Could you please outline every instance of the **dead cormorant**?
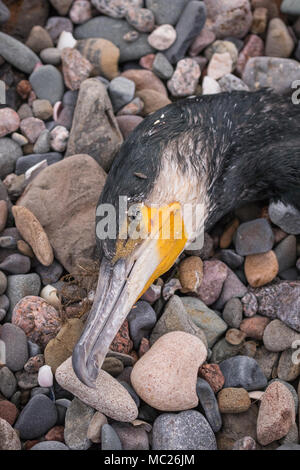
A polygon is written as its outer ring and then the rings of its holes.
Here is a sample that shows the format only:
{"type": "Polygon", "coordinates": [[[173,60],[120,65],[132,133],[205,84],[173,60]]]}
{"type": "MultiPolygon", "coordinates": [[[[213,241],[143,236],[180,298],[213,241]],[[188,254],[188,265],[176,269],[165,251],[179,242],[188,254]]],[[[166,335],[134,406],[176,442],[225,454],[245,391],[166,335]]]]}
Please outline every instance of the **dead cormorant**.
{"type": "MultiPolygon", "coordinates": [[[[92,386],[112,341],[134,303],[156,278],[169,269],[188,243],[192,241],[204,227],[207,231],[226,213],[250,201],[272,198],[300,207],[300,107],[293,104],[290,98],[279,96],[265,89],[253,93],[241,91],[185,99],[169,105],[147,117],[130,135],[123,144],[113,163],[99,202],[100,209],[105,204],[113,204],[118,215],[120,207],[119,196],[127,196],[129,203],[128,213],[121,223],[117,220],[117,238],[97,239],[101,255],[101,264],[97,289],[93,305],[84,331],[73,353],[73,367],[79,379],[87,385],[92,386]],[[195,228],[192,222],[196,212],[182,210],[185,205],[193,208],[200,206],[202,213],[195,228]],[[125,231],[126,224],[137,224],[139,235],[135,237],[125,231]],[[166,224],[171,228],[171,238],[161,236],[166,224]]],[[[96,226],[106,217],[98,211],[96,226]]]]}

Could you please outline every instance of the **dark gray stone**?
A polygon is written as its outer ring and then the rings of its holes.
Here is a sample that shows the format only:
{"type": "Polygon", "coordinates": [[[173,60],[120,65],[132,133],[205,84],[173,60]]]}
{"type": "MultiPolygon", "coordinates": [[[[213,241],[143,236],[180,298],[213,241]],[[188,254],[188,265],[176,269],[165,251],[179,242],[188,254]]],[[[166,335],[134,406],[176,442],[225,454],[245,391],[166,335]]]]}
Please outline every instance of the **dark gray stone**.
{"type": "Polygon", "coordinates": [[[232,269],[234,270],[238,268],[242,265],[244,261],[244,257],[238,254],[233,250],[229,249],[223,249],[215,256],[222,261],[232,269]]]}
{"type": "Polygon", "coordinates": [[[24,297],[30,295],[38,296],[40,292],[41,282],[38,274],[34,273],[28,274],[21,274],[8,276],[8,285],[7,289],[6,294],[9,299],[10,303],[10,307],[6,319],[8,321],[10,321],[13,310],[16,304],[24,297]]]}
{"type": "Polygon", "coordinates": [[[65,423],[65,417],[67,410],[71,403],[71,401],[65,398],[63,398],[56,400],[55,403],[57,411],[58,416],[57,421],[57,425],[64,425],[65,423]]]}
{"type": "Polygon", "coordinates": [[[12,397],[12,396],[15,392],[17,388],[17,381],[14,375],[9,368],[4,366],[0,370],[0,392],[8,399],[12,397]]]}
{"type": "Polygon", "coordinates": [[[279,275],[280,279],[285,280],[293,281],[299,279],[299,275],[297,269],[295,268],[290,268],[286,270],[281,272],[279,275]]]}
{"type": "Polygon", "coordinates": [[[69,450],[69,449],[66,445],[61,442],[55,441],[43,441],[45,442],[41,442],[33,446],[30,450],[36,450],[40,451],[44,450],[48,451],[51,450],[58,450],[56,451],[65,450],[69,450]]]}
{"type": "Polygon", "coordinates": [[[143,337],[148,337],[149,333],[153,328],[157,320],[155,312],[149,303],[145,301],[138,301],[132,309],[129,314],[127,318],[129,325],[130,336],[134,343],[134,348],[137,350],[143,337]]]}
{"type": "Polygon", "coordinates": [[[5,323],[2,327],[0,331],[0,339],[5,342],[6,356],[6,366],[13,372],[21,370],[27,361],[28,359],[28,352],[27,339],[25,334],[23,330],[17,326],[10,323],[5,323]]]}
{"type": "Polygon", "coordinates": [[[181,15],[184,8],[189,1],[190,0],[173,0],[170,2],[166,2],[166,0],[146,0],[146,8],[150,9],[154,13],[155,19],[155,23],[158,25],[167,24],[176,25],[181,15]]]}
{"type": "Polygon", "coordinates": [[[255,254],[264,253],[272,249],[274,242],[274,235],[270,225],[268,221],[264,218],[260,218],[241,224],[238,228],[235,235],[234,240],[235,247],[238,254],[243,256],[255,254]]]}
{"type": "Polygon", "coordinates": [[[29,340],[28,341],[28,348],[29,358],[37,355],[42,353],[40,346],[35,343],[34,343],[29,340]]]}
{"type": "Polygon", "coordinates": [[[104,424],[101,429],[101,449],[104,450],[122,450],[122,445],[118,435],[114,429],[108,424],[104,424]]]}
{"type": "Polygon", "coordinates": [[[49,129],[44,129],[46,130],[42,131],[37,140],[33,148],[33,152],[36,154],[45,154],[49,152],[50,152],[51,135],[49,129]]]}
{"type": "Polygon", "coordinates": [[[31,262],[29,257],[17,253],[7,256],[1,264],[0,262],[0,269],[10,274],[25,274],[29,272],[31,267],[31,262]]]}
{"type": "Polygon", "coordinates": [[[135,83],[131,80],[120,76],[113,79],[108,86],[108,90],[113,107],[115,113],[117,112],[124,106],[133,100],[135,92],[135,83]]]}
{"type": "Polygon", "coordinates": [[[201,405],[204,411],[205,416],[212,429],[216,433],[221,429],[222,425],[222,420],[221,415],[219,409],[217,400],[213,390],[206,380],[202,379],[203,378],[198,378],[196,387],[196,391],[201,405]]]}
{"type": "Polygon", "coordinates": [[[296,235],[300,233],[300,211],[293,206],[287,204],[287,205],[280,201],[276,202],[272,202],[269,207],[269,215],[271,220],[274,224],[278,226],[287,233],[296,235]]]}
{"type": "Polygon", "coordinates": [[[236,346],[231,344],[227,342],[225,338],[223,338],[220,340],[214,345],[212,349],[212,353],[210,358],[210,362],[219,364],[219,363],[240,353],[241,349],[241,345],[236,346]]]}
{"type": "Polygon", "coordinates": [[[43,266],[42,264],[38,264],[35,269],[35,270],[39,275],[41,279],[43,284],[46,285],[50,284],[51,285],[56,282],[61,278],[63,272],[63,268],[60,263],[58,263],[55,259],[54,262],[49,266],[43,266]]]}
{"type": "Polygon", "coordinates": [[[201,1],[192,1],[188,2],[181,15],[175,29],[176,29],[177,36],[176,40],[170,48],[164,54],[172,65],[176,63],[185,56],[186,52],[194,39],[202,30],[206,20],[206,9],[205,4],[201,1]]]}
{"type": "Polygon", "coordinates": [[[23,155],[22,148],[16,142],[9,138],[5,137],[6,138],[0,138],[0,178],[3,179],[9,174],[14,172],[16,161],[23,155]]]}
{"type": "Polygon", "coordinates": [[[226,303],[223,311],[223,315],[222,315],[224,320],[227,324],[229,327],[234,328],[238,329],[242,321],[243,317],[243,306],[239,298],[232,298],[226,303]]]}
{"type": "Polygon", "coordinates": [[[85,404],[77,398],[74,398],[71,403],[67,409],[65,420],[65,425],[64,436],[66,445],[72,450],[87,450],[91,445],[91,441],[87,437],[87,431],[91,420],[94,414],[95,410],[89,406],[85,404]]]}
{"type": "Polygon", "coordinates": [[[275,248],[274,251],[276,255],[278,261],[279,267],[279,273],[285,271],[294,266],[295,266],[297,257],[296,248],[297,241],[295,235],[290,235],[282,240],[275,248]]]}
{"type": "Polygon", "coordinates": [[[25,73],[30,74],[34,68],[36,64],[40,61],[38,56],[30,49],[25,45],[16,39],[0,31],[0,55],[9,63],[18,69],[25,73]]]}
{"type": "Polygon", "coordinates": [[[58,69],[52,65],[44,65],[35,70],[30,76],[29,79],[33,89],[39,99],[45,99],[49,101],[53,106],[57,101],[61,101],[64,91],[64,83],[62,75],[58,69]]]}
{"type": "Polygon", "coordinates": [[[34,387],[36,388],[32,388],[31,393],[31,398],[35,396],[40,394],[45,395],[49,397],[50,395],[50,389],[46,387],[34,387]]]}
{"type": "Polygon", "coordinates": [[[9,20],[10,16],[10,12],[6,5],[5,6],[1,0],[0,3],[0,24],[3,24],[9,20]]]}
{"type": "Polygon", "coordinates": [[[217,448],[215,436],[210,426],[204,416],[200,413],[194,410],[187,411],[184,411],[177,414],[173,413],[163,413],[154,422],[152,433],[152,450],[216,450],[217,448]]]}
{"type": "Polygon", "coordinates": [[[164,80],[167,80],[171,78],[174,72],[174,68],[173,67],[163,53],[156,53],[154,61],[152,65],[152,71],[160,78],[164,80]]]}
{"type": "Polygon", "coordinates": [[[258,364],[256,360],[247,356],[240,355],[227,359],[220,363],[220,368],[225,378],[224,388],[233,387],[240,387],[244,388],[249,391],[253,390],[257,390],[264,389],[267,385],[267,380],[264,374],[258,364]]]}
{"type": "Polygon", "coordinates": [[[74,35],[76,39],[99,38],[104,38],[114,43],[120,50],[120,62],[125,62],[133,60],[138,60],[143,56],[153,52],[152,48],[148,43],[147,39],[148,35],[140,33],[138,39],[132,43],[128,43],[123,38],[125,34],[132,30],[132,27],[124,20],[112,18],[105,16],[98,16],[77,27],[75,30],[74,35]]]}
{"type": "Polygon", "coordinates": [[[139,408],[140,404],[140,400],[138,396],[134,390],[128,382],[121,380],[119,380],[120,384],[126,389],[131,396],[135,402],[138,408],[139,408]]]}
{"type": "Polygon", "coordinates": [[[57,413],[55,405],[49,398],[42,394],[39,394],[30,399],[30,400],[22,411],[15,425],[15,429],[19,431],[21,439],[25,440],[38,438],[42,436],[57,423],[57,413]]]}

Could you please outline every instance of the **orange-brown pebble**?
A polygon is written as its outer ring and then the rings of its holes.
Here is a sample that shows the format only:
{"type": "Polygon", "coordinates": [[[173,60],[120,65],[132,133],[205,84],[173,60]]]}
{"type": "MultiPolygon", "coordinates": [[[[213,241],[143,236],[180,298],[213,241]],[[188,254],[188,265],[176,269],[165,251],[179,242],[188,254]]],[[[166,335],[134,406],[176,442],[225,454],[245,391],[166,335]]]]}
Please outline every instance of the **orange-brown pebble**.
{"type": "Polygon", "coordinates": [[[225,379],[218,364],[203,364],[199,369],[198,374],[199,376],[207,381],[215,393],[216,393],[220,390],[221,390],[225,382],[225,379]]]}
{"type": "Polygon", "coordinates": [[[269,318],[258,315],[256,315],[250,318],[246,318],[241,322],[240,327],[241,331],[243,331],[246,335],[248,337],[259,340],[262,340],[263,338],[264,331],[266,327],[270,322],[269,318]]]}
{"type": "Polygon", "coordinates": [[[229,247],[231,244],[235,233],[239,225],[239,220],[236,218],[232,221],[226,226],[224,231],[220,238],[220,240],[219,244],[221,249],[225,249],[229,247]]]}
{"type": "Polygon", "coordinates": [[[179,279],[182,287],[181,291],[184,293],[189,292],[197,292],[197,291],[201,284],[203,279],[203,263],[200,257],[196,256],[191,256],[186,258],[180,263],[179,268],[179,279]]]}
{"type": "Polygon", "coordinates": [[[17,85],[16,90],[20,97],[24,100],[26,100],[32,90],[32,87],[29,81],[27,80],[21,80],[17,85]]]}
{"type": "Polygon", "coordinates": [[[251,401],[248,392],[243,388],[224,388],[219,392],[217,397],[218,401],[219,409],[221,413],[241,413],[247,411],[251,405],[251,401]]]}
{"type": "Polygon", "coordinates": [[[64,426],[61,425],[57,425],[50,429],[45,436],[45,440],[50,441],[55,441],[64,442],[64,426]]]}
{"type": "Polygon", "coordinates": [[[253,287],[258,287],[263,286],[273,280],[277,276],[279,269],[277,258],[273,250],[261,254],[251,255],[246,256],[245,263],[244,267],[245,275],[249,284],[253,287]]]}
{"type": "Polygon", "coordinates": [[[53,251],[49,241],[48,237],[39,221],[32,212],[28,209],[24,207],[20,206],[14,206],[12,209],[13,215],[15,219],[16,226],[19,232],[24,239],[31,247],[38,260],[45,266],[50,266],[54,259],[53,251]]]}

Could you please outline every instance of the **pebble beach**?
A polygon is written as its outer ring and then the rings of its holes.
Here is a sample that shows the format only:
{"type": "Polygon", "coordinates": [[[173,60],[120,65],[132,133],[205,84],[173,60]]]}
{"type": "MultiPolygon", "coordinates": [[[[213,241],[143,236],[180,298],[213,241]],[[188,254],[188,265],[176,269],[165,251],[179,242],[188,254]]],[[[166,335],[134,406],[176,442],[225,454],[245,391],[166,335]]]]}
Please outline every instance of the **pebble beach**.
{"type": "Polygon", "coordinates": [[[204,235],[203,247],[196,250],[185,249],[169,271],[156,280],[135,304],[111,344],[93,389],[80,382],[73,369],[71,355],[82,333],[93,302],[99,271],[95,234],[95,210],[114,158],[132,131],[152,113],[182,98],[242,90],[250,93],[267,87],[280,95],[292,94],[300,83],[300,2],[295,0],[15,0],[0,0],[0,450],[92,450],[109,451],[300,450],[300,210],[281,201],[262,200],[229,212],[204,235]]]}

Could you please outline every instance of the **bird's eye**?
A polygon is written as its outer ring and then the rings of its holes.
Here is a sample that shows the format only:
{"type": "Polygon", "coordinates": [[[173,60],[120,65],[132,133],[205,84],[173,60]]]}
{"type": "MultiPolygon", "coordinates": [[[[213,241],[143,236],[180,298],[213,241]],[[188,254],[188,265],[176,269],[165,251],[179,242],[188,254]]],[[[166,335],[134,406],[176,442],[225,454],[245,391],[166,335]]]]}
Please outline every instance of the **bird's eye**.
{"type": "Polygon", "coordinates": [[[139,206],[133,205],[135,206],[131,206],[128,211],[128,218],[130,222],[138,222],[142,219],[142,215],[141,210],[139,206]]]}

